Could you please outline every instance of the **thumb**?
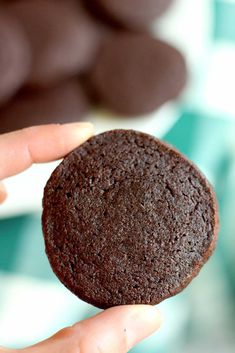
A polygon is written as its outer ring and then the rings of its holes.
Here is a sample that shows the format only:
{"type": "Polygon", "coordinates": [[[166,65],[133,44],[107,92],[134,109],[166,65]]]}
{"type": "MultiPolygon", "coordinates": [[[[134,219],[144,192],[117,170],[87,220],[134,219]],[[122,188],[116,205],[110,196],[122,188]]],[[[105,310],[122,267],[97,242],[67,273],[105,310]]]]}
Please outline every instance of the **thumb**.
{"type": "Polygon", "coordinates": [[[144,305],[138,305],[134,306],[122,306],[109,309],[89,319],[80,322],[71,327],[64,329],[49,339],[36,345],[20,351],[26,353],[56,353],[60,352],[73,353],[125,353],[131,349],[136,344],[151,334],[159,328],[161,324],[161,316],[159,312],[155,307],[144,305]]]}

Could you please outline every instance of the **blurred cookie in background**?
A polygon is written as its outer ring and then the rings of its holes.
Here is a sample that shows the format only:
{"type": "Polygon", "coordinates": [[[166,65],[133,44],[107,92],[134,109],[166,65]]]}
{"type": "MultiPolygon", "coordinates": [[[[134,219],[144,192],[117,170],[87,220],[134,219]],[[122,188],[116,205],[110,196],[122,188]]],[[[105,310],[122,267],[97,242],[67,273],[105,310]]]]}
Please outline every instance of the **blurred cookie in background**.
{"type": "Polygon", "coordinates": [[[157,109],[166,102],[175,98],[182,92],[187,80],[187,72],[186,63],[183,57],[177,49],[157,39],[153,38],[147,34],[138,34],[121,32],[120,34],[114,35],[108,40],[104,42],[97,56],[96,61],[88,77],[88,83],[91,94],[101,105],[115,113],[134,116],[149,113],[157,109]]]}
{"type": "MultiPolygon", "coordinates": [[[[167,8],[173,0],[137,0],[133,8],[133,2],[122,0],[118,2],[102,0],[97,0],[93,2],[101,9],[108,7],[118,13],[124,25],[130,24],[129,29],[121,29],[121,21],[118,26],[114,26],[95,15],[91,15],[85,4],[91,3],[81,0],[12,0],[1,6],[14,21],[18,21],[22,34],[27,44],[27,50],[23,53],[31,53],[31,62],[15,57],[18,67],[22,62],[28,69],[23,81],[18,82],[17,89],[11,91],[12,96],[20,87],[24,90],[11,101],[12,107],[8,106],[3,108],[2,131],[12,129],[10,121],[6,124],[5,110],[10,111],[12,116],[19,108],[20,114],[23,107],[31,112],[29,121],[33,124],[43,123],[42,118],[50,115],[41,110],[41,105],[34,102],[43,101],[42,108],[45,108],[45,100],[58,85],[62,91],[62,83],[78,78],[84,92],[83,97],[87,95],[94,106],[99,105],[113,113],[121,115],[125,118],[129,116],[141,116],[155,111],[165,103],[177,97],[181,92],[186,82],[187,72],[185,60],[178,50],[167,44],[155,38],[149,34],[151,22],[167,8]],[[41,92],[29,92],[36,89],[41,92]]],[[[5,72],[2,76],[12,72],[14,79],[18,77],[14,72],[10,59],[4,60],[4,51],[10,41],[4,40],[0,40],[0,47],[3,63],[0,68],[5,72]]],[[[0,94],[9,96],[3,80],[0,84],[0,94]],[[1,94],[1,84],[3,85],[1,94]]],[[[18,122],[17,128],[23,127],[21,118],[18,122]]],[[[64,117],[64,109],[60,110],[64,117]]],[[[17,117],[12,120],[17,122],[17,117]]]]}
{"type": "Polygon", "coordinates": [[[6,13],[2,8],[0,14],[0,104],[4,102],[12,96],[20,87],[25,81],[28,77],[30,69],[31,58],[31,54],[29,44],[27,40],[21,27],[17,21],[6,13]]]}
{"type": "Polygon", "coordinates": [[[78,81],[72,80],[73,81],[64,82],[56,87],[41,91],[22,91],[10,102],[0,109],[0,133],[4,133],[30,126],[53,123],[66,123],[84,120],[89,110],[89,104],[78,81]]]}
{"type": "Polygon", "coordinates": [[[130,28],[137,29],[145,28],[150,25],[151,25],[154,20],[165,12],[174,0],[135,0],[137,1],[129,0],[83,0],[93,13],[102,19],[114,25],[122,27],[132,29],[130,28]]]}
{"type": "Polygon", "coordinates": [[[27,35],[32,49],[33,57],[31,72],[28,81],[29,84],[39,86],[45,86],[59,81],[67,77],[87,70],[91,64],[96,53],[100,40],[99,31],[94,22],[82,11],[75,11],[73,7],[66,5],[66,2],[52,0],[48,1],[39,0],[29,1],[22,1],[11,3],[7,6],[8,11],[16,17],[22,25],[27,35]]]}

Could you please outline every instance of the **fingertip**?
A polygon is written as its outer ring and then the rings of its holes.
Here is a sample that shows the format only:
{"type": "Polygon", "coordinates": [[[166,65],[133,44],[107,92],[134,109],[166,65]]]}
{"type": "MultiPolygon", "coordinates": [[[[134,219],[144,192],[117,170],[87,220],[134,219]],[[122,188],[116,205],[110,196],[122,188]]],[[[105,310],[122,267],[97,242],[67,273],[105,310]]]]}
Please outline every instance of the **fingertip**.
{"type": "Polygon", "coordinates": [[[32,127],[6,134],[1,136],[0,141],[0,147],[1,151],[0,160],[0,164],[3,168],[0,168],[0,179],[3,179],[19,173],[28,168],[34,163],[44,163],[56,160],[62,158],[81,144],[85,142],[88,138],[92,136],[94,130],[92,124],[87,122],[83,123],[79,122],[80,123],[74,123],[62,125],[58,124],[53,124],[37,126],[32,127]]]}
{"type": "Polygon", "coordinates": [[[78,123],[73,123],[62,125],[61,126],[61,127],[72,135],[73,135],[74,138],[77,139],[77,143],[80,144],[84,142],[91,137],[94,133],[94,127],[92,123],[88,122],[80,122],[78,123]]]}
{"type": "Polygon", "coordinates": [[[75,330],[81,333],[82,332],[84,347],[90,347],[91,343],[90,339],[86,336],[88,332],[99,341],[103,352],[109,352],[116,347],[117,351],[128,351],[141,341],[151,335],[160,328],[162,321],[162,316],[158,308],[148,305],[124,305],[115,307],[105,310],[99,314],[78,324],[74,325],[75,330]]]}
{"type": "Polygon", "coordinates": [[[137,305],[132,307],[133,309],[128,321],[129,321],[128,325],[129,329],[128,336],[128,349],[131,349],[135,345],[152,334],[159,329],[162,324],[163,320],[162,314],[157,307],[149,305],[137,305]]]}
{"type": "Polygon", "coordinates": [[[149,305],[134,305],[134,313],[136,312],[137,315],[144,316],[145,318],[151,322],[153,321],[157,323],[155,324],[161,325],[161,324],[163,321],[163,317],[161,312],[158,308],[157,306],[149,305]]]}

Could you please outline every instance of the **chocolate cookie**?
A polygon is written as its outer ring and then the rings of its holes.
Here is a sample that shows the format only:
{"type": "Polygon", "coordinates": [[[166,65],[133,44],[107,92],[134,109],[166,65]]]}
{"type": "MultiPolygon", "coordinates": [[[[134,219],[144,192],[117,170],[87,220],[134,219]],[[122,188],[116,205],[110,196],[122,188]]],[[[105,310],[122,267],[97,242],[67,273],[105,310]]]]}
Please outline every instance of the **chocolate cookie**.
{"type": "Polygon", "coordinates": [[[196,275],[212,253],[217,239],[218,219],[215,197],[210,185],[196,167],[178,152],[169,146],[151,136],[138,132],[126,130],[115,130],[93,137],[68,155],[54,172],[46,185],[43,202],[43,215],[42,220],[46,250],[50,263],[55,273],[66,287],[82,299],[102,309],[121,304],[155,304],[182,291],[196,275]]]}
{"type": "Polygon", "coordinates": [[[89,107],[88,102],[79,83],[76,80],[72,81],[66,82],[54,88],[36,92],[24,91],[20,93],[8,104],[0,109],[0,133],[4,133],[30,126],[40,125],[41,124],[75,122],[84,119],[89,107]]]}
{"type": "Polygon", "coordinates": [[[92,69],[88,78],[90,82],[90,88],[92,92],[103,105],[113,111],[125,115],[139,115],[151,112],[158,108],[167,101],[177,97],[185,85],[187,76],[185,60],[181,54],[173,47],[159,40],[153,38],[147,34],[140,34],[120,33],[113,36],[103,44],[97,56],[96,61],[92,69]]]}
{"type": "Polygon", "coordinates": [[[32,48],[33,56],[33,64],[31,73],[29,79],[29,83],[35,85],[46,85],[52,82],[56,82],[69,75],[74,75],[87,69],[90,65],[94,57],[100,41],[99,32],[93,22],[84,13],[77,11],[70,5],[66,6],[66,3],[53,1],[34,0],[36,1],[21,1],[9,5],[8,9],[12,15],[13,13],[21,23],[29,39],[32,48]]]}
{"type": "Polygon", "coordinates": [[[127,28],[135,29],[144,28],[151,24],[154,20],[162,14],[171,4],[173,0],[137,0],[133,2],[133,0],[84,0],[93,12],[104,20],[108,21],[112,24],[121,26],[127,28]]]}
{"type": "Polygon", "coordinates": [[[22,29],[19,25],[14,18],[12,18],[1,9],[0,18],[0,103],[3,103],[13,95],[25,81],[29,73],[30,67],[31,54],[28,41],[26,39],[22,29]]]}

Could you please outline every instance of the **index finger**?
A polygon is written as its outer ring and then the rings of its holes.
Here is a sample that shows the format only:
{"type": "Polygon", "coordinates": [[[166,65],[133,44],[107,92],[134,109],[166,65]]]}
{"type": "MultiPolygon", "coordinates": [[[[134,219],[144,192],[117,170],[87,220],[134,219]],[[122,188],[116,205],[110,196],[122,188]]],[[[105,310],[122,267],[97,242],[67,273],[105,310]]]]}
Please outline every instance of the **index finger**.
{"type": "Polygon", "coordinates": [[[60,159],[80,144],[87,140],[93,134],[93,126],[89,123],[71,123],[73,124],[57,125],[45,125],[29,128],[6,134],[0,135],[0,180],[19,173],[31,166],[34,163],[42,163],[60,159]]]}

